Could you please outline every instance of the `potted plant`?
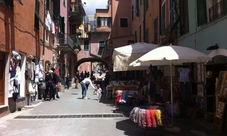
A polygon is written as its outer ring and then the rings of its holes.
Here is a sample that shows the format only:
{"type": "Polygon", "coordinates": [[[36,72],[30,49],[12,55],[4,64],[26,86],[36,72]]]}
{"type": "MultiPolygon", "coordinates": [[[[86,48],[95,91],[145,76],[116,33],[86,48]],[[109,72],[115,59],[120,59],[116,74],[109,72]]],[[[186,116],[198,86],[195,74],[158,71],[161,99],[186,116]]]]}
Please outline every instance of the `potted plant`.
{"type": "Polygon", "coordinates": [[[21,110],[23,107],[24,106],[18,105],[17,108],[18,111],[22,111],[21,110]]]}

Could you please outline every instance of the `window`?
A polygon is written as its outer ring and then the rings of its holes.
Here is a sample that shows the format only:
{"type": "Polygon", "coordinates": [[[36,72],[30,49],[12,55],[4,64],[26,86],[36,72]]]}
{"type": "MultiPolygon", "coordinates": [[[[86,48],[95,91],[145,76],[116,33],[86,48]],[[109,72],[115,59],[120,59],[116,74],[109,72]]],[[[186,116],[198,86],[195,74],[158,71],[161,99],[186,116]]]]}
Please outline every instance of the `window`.
{"type": "Polygon", "coordinates": [[[39,0],[36,0],[35,9],[35,17],[34,21],[35,19],[34,24],[35,30],[39,30],[39,12],[40,4],[39,0]]]}
{"type": "Polygon", "coordinates": [[[187,32],[189,31],[189,27],[188,12],[188,0],[181,0],[179,1],[180,7],[179,5],[180,9],[180,14],[181,12],[180,17],[180,35],[182,35],[187,32]]]}
{"type": "Polygon", "coordinates": [[[141,28],[141,24],[139,27],[139,37],[140,43],[142,41],[142,37],[141,28]]]}
{"type": "Polygon", "coordinates": [[[139,11],[140,13],[139,6],[139,0],[136,0],[136,16],[139,16],[139,11]]]}
{"type": "Polygon", "coordinates": [[[134,38],[135,38],[135,42],[137,42],[137,31],[135,31],[134,38]]]}
{"type": "Polygon", "coordinates": [[[63,5],[65,8],[66,5],[65,0],[63,0],[63,5]]]}
{"type": "Polygon", "coordinates": [[[128,19],[126,18],[120,18],[120,27],[128,27],[128,19]]]}
{"type": "Polygon", "coordinates": [[[107,18],[101,18],[101,26],[107,26],[107,18]]]}
{"type": "Polygon", "coordinates": [[[84,40],[84,50],[89,50],[89,40],[84,40]]]}
{"type": "Polygon", "coordinates": [[[148,40],[149,35],[149,31],[148,27],[145,31],[145,37],[144,41],[147,43],[149,43],[149,38],[148,40]]]}
{"type": "Polygon", "coordinates": [[[134,6],[132,4],[132,14],[131,12],[132,16],[132,20],[134,20],[134,6]]]}
{"type": "Polygon", "coordinates": [[[98,17],[97,20],[97,27],[112,27],[112,18],[110,17],[98,17]]]}
{"type": "Polygon", "coordinates": [[[225,17],[227,10],[227,1],[225,0],[212,0],[212,5],[213,6],[209,7],[209,21],[212,21],[224,15],[225,17]]]}
{"type": "Polygon", "coordinates": [[[154,43],[156,44],[158,41],[158,17],[156,17],[154,21],[154,43]]]}
{"type": "Polygon", "coordinates": [[[170,0],[170,24],[173,24],[174,22],[174,2],[173,1],[175,0],[170,0]]]}
{"type": "Polygon", "coordinates": [[[45,41],[49,41],[49,32],[46,28],[45,31],[45,41]]]}
{"type": "Polygon", "coordinates": [[[48,10],[49,10],[49,0],[46,0],[46,2],[45,9],[48,10]]]}
{"type": "Polygon", "coordinates": [[[202,25],[207,23],[207,16],[206,12],[207,14],[206,9],[206,0],[197,0],[197,11],[198,17],[197,15],[198,19],[197,17],[198,22],[198,26],[202,25]]]}
{"type": "Polygon", "coordinates": [[[99,41],[99,46],[98,55],[102,55],[102,54],[104,50],[105,45],[105,41],[99,41]]]}
{"type": "Polygon", "coordinates": [[[161,9],[161,26],[162,32],[164,30],[166,26],[166,22],[165,9],[165,4],[166,3],[162,4],[161,9]]]}
{"type": "Polygon", "coordinates": [[[144,0],[145,7],[145,11],[147,11],[149,6],[148,7],[149,3],[148,5],[148,0],[144,0]]]}

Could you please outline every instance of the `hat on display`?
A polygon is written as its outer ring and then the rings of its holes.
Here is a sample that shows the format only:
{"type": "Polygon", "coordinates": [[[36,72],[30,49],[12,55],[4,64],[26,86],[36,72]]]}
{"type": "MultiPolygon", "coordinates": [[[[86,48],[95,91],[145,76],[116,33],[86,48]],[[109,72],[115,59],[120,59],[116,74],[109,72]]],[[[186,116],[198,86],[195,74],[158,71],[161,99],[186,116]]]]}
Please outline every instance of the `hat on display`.
{"type": "Polygon", "coordinates": [[[17,60],[21,60],[21,56],[19,54],[16,58],[17,60]]]}
{"type": "Polygon", "coordinates": [[[14,59],[16,59],[19,55],[19,53],[17,51],[13,50],[12,53],[14,59]]]}
{"type": "Polygon", "coordinates": [[[47,71],[50,73],[53,73],[53,71],[51,70],[47,71]]]}
{"type": "Polygon", "coordinates": [[[34,59],[33,55],[28,55],[27,57],[30,59],[34,59]]]}
{"type": "Polygon", "coordinates": [[[213,72],[211,71],[207,71],[206,74],[206,78],[212,78],[213,76],[213,72]]]}

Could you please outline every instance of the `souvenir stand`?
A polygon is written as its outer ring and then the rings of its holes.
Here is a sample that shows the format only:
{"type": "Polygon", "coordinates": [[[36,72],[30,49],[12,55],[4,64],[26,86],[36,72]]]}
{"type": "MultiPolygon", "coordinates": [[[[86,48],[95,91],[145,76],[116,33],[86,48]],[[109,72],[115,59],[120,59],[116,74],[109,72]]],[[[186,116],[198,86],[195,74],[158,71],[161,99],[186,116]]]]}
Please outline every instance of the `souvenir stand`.
{"type": "Polygon", "coordinates": [[[218,80],[216,90],[216,110],[214,118],[213,129],[213,130],[217,132],[218,134],[223,133],[224,129],[225,131],[224,127],[226,122],[226,107],[227,91],[227,71],[220,71],[218,80]]]}

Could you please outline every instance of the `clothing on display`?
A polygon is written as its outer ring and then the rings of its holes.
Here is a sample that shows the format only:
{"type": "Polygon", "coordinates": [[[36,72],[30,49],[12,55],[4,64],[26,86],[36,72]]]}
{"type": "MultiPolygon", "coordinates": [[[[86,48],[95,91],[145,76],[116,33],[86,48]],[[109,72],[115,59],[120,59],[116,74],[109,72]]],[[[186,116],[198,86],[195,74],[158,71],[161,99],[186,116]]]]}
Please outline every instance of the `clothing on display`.
{"type": "Polygon", "coordinates": [[[178,68],[178,70],[180,77],[179,79],[180,83],[180,84],[181,100],[184,101],[185,101],[189,100],[190,90],[190,85],[189,81],[190,81],[189,77],[190,69],[188,68],[180,67],[182,68],[178,68]]]}
{"type": "Polygon", "coordinates": [[[35,63],[31,61],[28,61],[26,65],[26,73],[28,80],[34,80],[35,64],[35,63]]]}
{"type": "Polygon", "coordinates": [[[129,117],[132,122],[136,123],[139,127],[146,128],[152,127],[157,128],[157,127],[165,125],[168,122],[164,120],[168,117],[166,116],[162,110],[164,108],[162,108],[158,106],[151,106],[147,108],[134,107],[130,112],[130,116],[129,117]]]}

